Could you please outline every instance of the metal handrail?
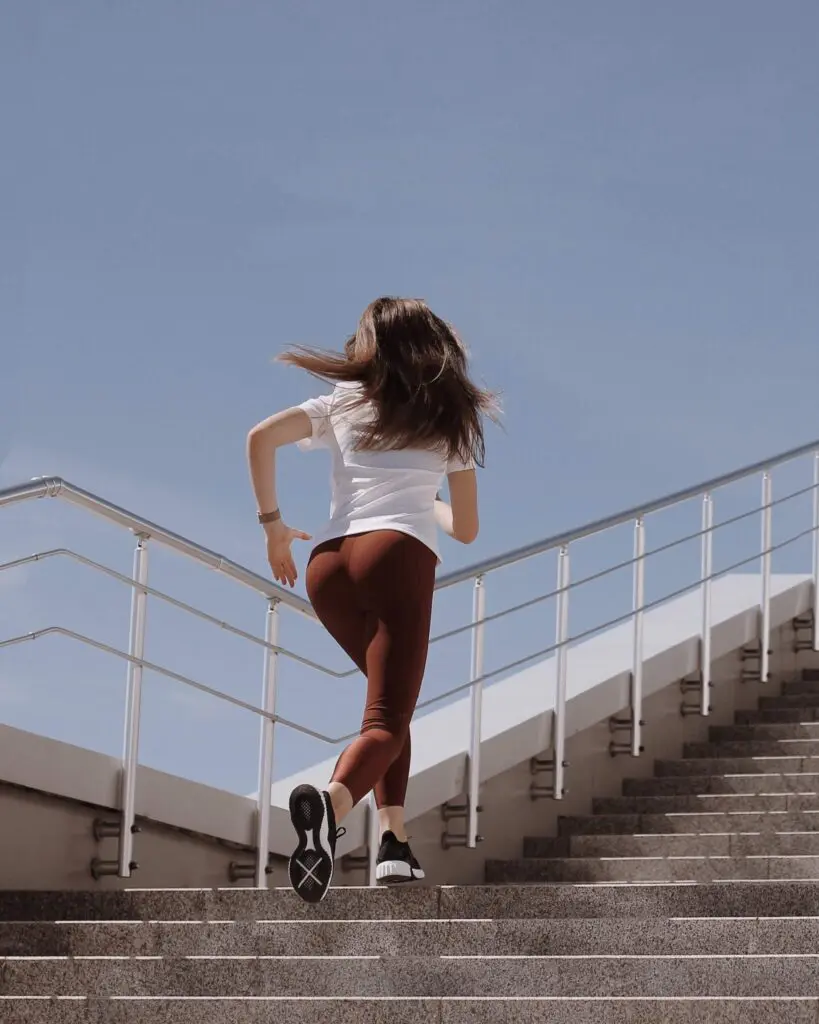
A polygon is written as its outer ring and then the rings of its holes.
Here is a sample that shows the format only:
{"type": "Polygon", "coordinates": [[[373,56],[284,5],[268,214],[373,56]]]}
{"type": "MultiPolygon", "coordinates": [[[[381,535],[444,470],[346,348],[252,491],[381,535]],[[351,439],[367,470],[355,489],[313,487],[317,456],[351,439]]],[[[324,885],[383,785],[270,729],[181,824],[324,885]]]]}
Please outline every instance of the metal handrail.
{"type": "MultiPolygon", "coordinates": [[[[0,650],[33,641],[49,635],[63,636],[188,686],[198,691],[291,729],[301,734],[333,746],[350,741],[359,735],[358,731],[336,737],[329,736],[203,683],[190,677],[144,658],[138,658],[113,646],[66,627],[53,625],[0,641],[0,650]]],[[[416,710],[420,711],[528,664],[630,620],[635,612],[629,611],[588,629],[487,672],[480,668],[481,658],[474,667],[470,680],[417,704],[416,710]]],[[[756,561],[763,555],[769,555],[813,534],[815,528],[809,528],[791,536],[763,551],[737,561],[705,578],[679,588],[642,606],[643,611],[650,611],[699,588],[703,582],[712,582],[756,561]]],[[[256,638],[252,638],[267,649],[277,654],[284,653],[283,649],[256,638]]],[[[557,596],[572,589],[570,585],[552,595],[557,596]]]]}
{"type": "MultiPolygon", "coordinates": [[[[629,717],[612,726],[630,731],[629,743],[612,744],[612,752],[640,755],[642,726],[643,614],[650,608],[699,586],[703,607],[699,714],[709,714],[707,694],[710,683],[711,582],[732,569],[712,572],[712,547],[715,530],[742,519],[761,514],[762,540],[760,552],[736,565],[761,560],[761,574],[759,678],[768,679],[772,552],[809,534],[815,542],[812,563],[815,590],[819,583],[819,440],[666,496],[438,578],[436,591],[473,579],[476,590],[471,625],[434,637],[438,640],[472,630],[472,661],[470,681],[418,706],[423,708],[469,688],[471,695],[467,816],[467,832],[461,841],[470,848],[476,846],[480,765],[482,688],[485,681],[553,651],[557,653],[557,678],[552,761],[539,761],[553,772],[553,787],[537,787],[559,799],[564,795],[567,646],[618,622],[633,621],[633,668],[629,717]],[[483,668],[485,624],[550,597],[557,597],[556,644],[486,674],[483,668]],[[495,571],[552,550],[559,552],[557,590],[488,618],[485,611],[485,576],[495,571]],[[568,610],[570,593],[591,580],[632,565],[635,589],[630,613],[573,637],[569,632],[568,610]],[[702,544],[702,570],[699,582],[649,604],[645,604],[645,564],[652,555],[698,537],[702,544]],[[569,569],[569,548],[574,542],[632,521],[635,541],[633,559],[572,584],[569,569]],[[694,498],[703,499],[702,531],[647,552],[645,517],[694,498]],[[716,525],[713,520],[713,491],[762,472],[762,501],[759,507],[716,525]],[[772,508],[811,490],[813,497],[813,527],[774,547],[772,540],[772,508]],[[771,469],[813,453],[814,485],[774,501],[771,469]]],[[[274,722],[279,722],[328,742],[341,742],[280,718],[275,714],[278,656],[285,651],[278,645],[279,607],[288,607],[309,618],[316,618],[308,602],[247,568],[55,476],[0,491],[0,506],[39,497],[60,497],[131,530],[138,537],[132,579],[115,574],[132,585],[131,634],[127,653],[58,627],[16,638],[1,646],[57,631],[125,658],[128,663],[126,714],[126,741],[122,777],[122,817],[119,858],[114,871],[124,877],[130,876],[143,667],[152,669],[262,715],[255,864],[248,867],[258,886],[266,885],[274,722]],[[220,621],[147,586],[148,540],[170,548],[255,590],[267,599],[265,641],[246,635],[264,647],[263,707],[257,708],[144,660],[145,606],[149,594],[166,599],[221,625],[220,621]]],[[[814,630],[813,647],[819,651],[819,632],[814,630]]],[[[113,572],[79,555],[87,564],[113,572]]],[[[375,830],[375,813],[371,806],[371,831],[375,830]]]]}
{"type": "MultiPolygon", "coordinates": [[[[316,615],[308,602],[253,571],[193,541],[118,506],[57,476],[39,478],[18,486],[0,490],[0,506],[32,498],[57,497],[86,508],[138,534],[142,534],[197,561],[311,618],[316,615]]],[[[504,568],[579,540],[698,497],[763,471],[775,468],[819,449],[819,439],[809,443],[642,504],[590,522],[579,528],[562,532],[508,552],[476,563],[438,578],[435,590],[445,589],[504,568]]]]}
{"type": "Polygon", "coordinates": [[[18,486],[0,490],[0,506],[36,498],[55,497],[86,509],[132,531],[135,535],[148,537],[153,541],[178,552],[252,589],[271,600],[275,599],[308,618],[316,619],[311,603],[259,574],[191,540],[116,505],[59,477],[42,477],[18,486]]]}
{"type": "Polygon", "coordinates": [[[749,465],[743,468],[669,494],[661,498],[634,506],[628,509],[591,522],[579,528],[562,532],[498,556],[487,559],[439,578],[436,589],[444,589],[512,565],[609,529],[630,522],[719,489],[760,472],[781,466],[802,456],[810,454],[819,449],[819,439],[813,442],[789,450],[781,454],[749,465]]]}
{"type": "Polygon", "coordinates": [[[357,667],[342,672],[334,670],[279,645],[271,645],[264,639],[233,625],[194,606],[146,584],[141,586],[132,578],[90,558],[68,548],[54,548],[35,553],[0,564],[0,573],[42,561],[54,557],[66,557],[133,588],[139,587],[146,595],[153,597],[211,624],[224,631],[282,655],[304,666],[336,679],[345,679],[360,673],[357,667]]]}
{"type": "MultiPolygon", "coordinates": [[[[280,646],[271,646],[263,639],[153,587],[145,585],[141,588],[147,594],[214,625],[223,630],[262,647],[266,647],[298,663],[335,679],[350,678],[360,673],[357,667],[344,671],[335,670],[280,646]]],[[[0,564],[0,573],[54,557],[66,557],[106,575],[133,588],[138,585],[132,578],[71,549],[63,547],[45,550],[0,564]]],[[[431,637],[430,645],[476,630],[479,624],[487,625],[557,597],[561,591],[554,589],[489,615],[481,615],[480,622],[472,621],[431,637]]],[[[566,589],[575,590],[590,582],[594,582],[633,566],[637,558],[631,557],[604,569],[571,582],[566,589]]],[[[705,531],[699,530],[644,552],[646,559],[699,539],[705,531]]],[[[753,509],[711,525],[710,529],[714,532],[759,514],[758,509],[753,509]]],[[[809,485],[771,501],[772,509],[816,490],[816,485],[809,485]]]]}

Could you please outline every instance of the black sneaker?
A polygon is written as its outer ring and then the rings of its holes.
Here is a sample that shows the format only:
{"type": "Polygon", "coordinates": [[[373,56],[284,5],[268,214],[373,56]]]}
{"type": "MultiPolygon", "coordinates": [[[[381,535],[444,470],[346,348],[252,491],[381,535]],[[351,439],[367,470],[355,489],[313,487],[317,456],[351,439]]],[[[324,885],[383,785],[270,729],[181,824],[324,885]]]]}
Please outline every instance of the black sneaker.
{"type": "Polygon", "coordinates": [[[298,836],[298,845],[289,862],[289,879],[296,893],[306,902],[317,903],[325,898],[333,876],[336,841],[346,830],[336,828],[335,818],[329,794],[318,790],[310,785],[302,785],[293,790],[290,797],[290,810],[291,820],[298,836]]]}
{"type": "Polygon", "coordinates": [[[377,881],[387,884],[395,884],[423,880],[426,876],[412,852],[408,842],[399,842],[392,831],[386,831],[383,836],[377,860],[376,875],[377,881]]]}

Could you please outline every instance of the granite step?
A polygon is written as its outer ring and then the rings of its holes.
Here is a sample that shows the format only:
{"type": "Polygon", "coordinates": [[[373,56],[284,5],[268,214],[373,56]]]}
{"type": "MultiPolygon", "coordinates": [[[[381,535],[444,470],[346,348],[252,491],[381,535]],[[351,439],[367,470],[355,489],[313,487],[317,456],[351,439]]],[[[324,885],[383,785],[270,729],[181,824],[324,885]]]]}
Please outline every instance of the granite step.
{"type": "Polygon", "coordinates": [[[709,742],[716,743],[724,742],[751,741],[819,740],[819,722],[811,721],[804,721],[795,723],[761,723],[749,725],[710,726],[709,731],[709,742]]]}
{"type": "Polygon", "coordinates": [[[707,742],[690,742],[683,745],[683,759],[702,758],[744,758],[764,756],[780,756],[810,758],[819,757],[819,739],[795,739],[765,740],[759,739],[755,740],[707,742]]]}
{"type": "Polygon", "coordinates": [[[803,693],[812,693],[819,694],[819,680],[815,679],[800,679],[783,682],[782,691],[783,695],[787,695],[803,693]]]}
{"type": "Polygon", "coordinates": [[[542,920],[453,920],[388,922],[364,921],[173,923],[169,922],[131,923],[86,922],[61,925],[41,923],[0,926],[0,950],[3,956],[142,956],[183,957],[206,956],[391,956],[586,955],[603,955],[696,954],[809,953],[819,950],[819,918],[766,919],[716,918],[664,920],[592,919],[542,920]]]}
{"type": "Polygon", "coordinates": [[[18,1024],[315,1024],[319,1022],[338,1024],[756,1024],[816,1024],[819,1014],[819,997],[653,997],[623,996],[590,998],[509,997],[501,999],[439,998],[399,1000],[395,999],[304,999],[239,997],[235,999],[208,998],[53,1001],[24,998],[11,1001],[0,998],[0,1018],[18,1024]],[[10,1016],[2,1017],[4,1004],[10,1016]]]}
{"type": "Polygon", "coordinates": [[[819,773],[819,757],[767,756],[766,757],[728,758],[696,758],[673,760],[658,759],[654,763],[655,777],[675,777],[693,775],[732,775],[769,773],[773,774],[809,772],[819,773]]]}
{"type": "Polygon", "coordinates": [[[778,774],[770,773],[726,775],[700,775],[672,776],[623,780],[623,796],[675,796],[703,794],[753,794],[764,795],[794,793],[819,793],[819,773],[794,772],[778,774]]]}
{"type": "Polygon", "coordinates": [[[644,834],[722,834],[738,832],[769,834],[780,832],[814,832],[819,830],[819,811],[803,811],[798,813],[770,812],[765,813],[747,812],[720,813],[622,814],[562,816],[558,821],[558,831],[561,836],[623,834],[631,835],[644,834]]]}
{"type": "Polygon", "coordinates": [[[491,884],[566,883],[582,884],[660,882],[702,882],[804,879],[819,880],[819,856],[778,856],[760,855],[756,856],[605,857],[576,857],[561,859],[488,860],[486,864],[486,881],[491,884]]]}
{"type": "MultiPolygon", "coordinates": [[[[576,835],[569,838],[569,857],[668,857],[691,856],[716,857],[765,856],[819,856],[819,832],[795,833],[750,833],[735,832],[715,835],[701,834],[615,835],[576,835]]],[[[524,840],[523,858],[537,858],[554,859],[566,855],[553,853],[548,839],[529,837],[524,840]]]]}
{"type": "Polygon", "coordinates": [[[819,707],[797,707],[793,708],[781,708],[746,710],[736,711],[734,716],[736,725],[775,724],[797,724],[803,722],[814,722],[819,721],[819,707]]]}
{"type": "Polygon", "coordinates": [[[24,995],[209,996],[303,996],[331,998],[350,997],[496,997],[521,996],[610,997],[615,993],[647,997],[692,996],[790,996],[813,997],[819,995],[819,954],[775,955],[600,956],[478,957],[267,958],[139,959],[8,959],[2,964],[4,996],[24,995]]]}
{"type": "Polygon", "coordinates": [[[705,793],[681,795],[647,796],[631,796],[596,798],[592,802],[593,814],[662,814],[710,812],[722,813],[743,812],[785,812],[798,813],[802,811],[819,810],[819,795],[814,792],[785,793],[762,795],[755,793],[705,793]]]}
{"type": "Polygon", "coordinates": [[[807,692],[803,693],[791,693],[774,696],[759,697],[758,707],[763,710],[787,709],[792,708],[814,708],[819,707],[819,693],[807,692]]]}
{"type": "MultiPolygon", "coordinates": [[[[667,885],[577,886],[573,885],[432,887],[417,889],[334,888],[320,905],[307,907],[289,890],[269,889],[78,892],[0,892],[0,919],[7,922],[144,921],[175,922],[369,920],[503,919],[513,920],[593,918],[790,917],[819,917],[819,884],[803,881],[783,882],[776,881],[707,885],[667,885]],[[308,913],[297,915],[300,904],[308,913]]],[[[780,823],[793,824],[787,816],[770,815],[780,823]]]]}

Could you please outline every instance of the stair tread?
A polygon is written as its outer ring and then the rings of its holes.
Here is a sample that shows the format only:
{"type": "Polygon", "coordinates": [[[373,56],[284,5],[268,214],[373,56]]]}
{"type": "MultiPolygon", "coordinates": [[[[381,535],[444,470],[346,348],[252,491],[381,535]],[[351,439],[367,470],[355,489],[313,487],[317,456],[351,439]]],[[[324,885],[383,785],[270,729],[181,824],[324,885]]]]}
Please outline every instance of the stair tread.
{"type": "Polygon", "coordinates": [[[660,997],[618,996],[574,999],[509,995],[503,998],[438,997],[409,999],[377,998],[323,999],[276,997],[149,999],[51,1002],[27,998],[10,1000],[0,995],[0,1008],[5,1001],[14,1010],[14,1024],[315,1024],[316,1020],[332,1021],[336,1024],[547,1024],[684,1024],[815,1024],[819,1010],[819,997],[720,997],[708,996],[660,997]]]}
{"type": "Polygon", "coordinates": [[[441,957],[273,959],[268,958],[176,960],[154,959],[70,959],[5,961],[4,994],[81,995],[90,991],[100,995],[143,996],[247,995],[337,996],[509,996],[609,996],[614,992],[642,996],[739,995],[817,995],[817,954],[642,955],[441,957]]]}

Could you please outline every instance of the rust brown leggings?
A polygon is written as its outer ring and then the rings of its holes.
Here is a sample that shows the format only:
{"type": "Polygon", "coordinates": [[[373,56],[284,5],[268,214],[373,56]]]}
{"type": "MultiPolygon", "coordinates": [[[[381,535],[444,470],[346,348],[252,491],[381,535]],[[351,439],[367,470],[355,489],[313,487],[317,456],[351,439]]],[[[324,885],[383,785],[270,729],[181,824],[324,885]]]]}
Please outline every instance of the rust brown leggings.
{"type": "Polygon", "coordinates": [[[331,540],[318,546],[311,556],[306,575],[307,592],[320,621],[367,677],[367,695],[361,733],[340,755],[332,779],[346,786],[356,803],[374,788],[378,806],[404,806],[411,759],[410,724],[422,683],[427,657],[437,556],[418,539],[396,531],[383,530],[331,540]]]}

